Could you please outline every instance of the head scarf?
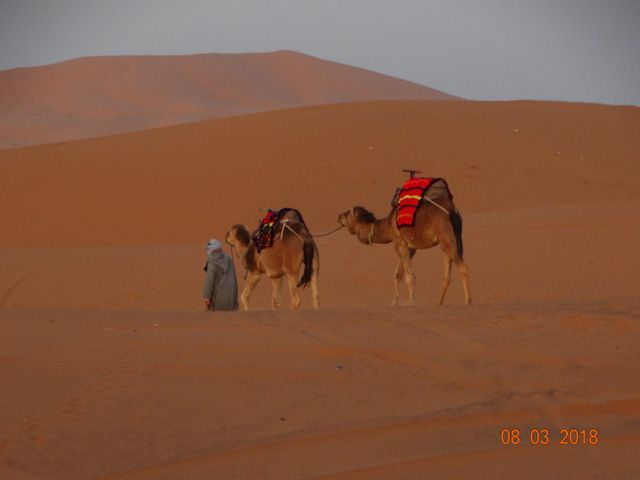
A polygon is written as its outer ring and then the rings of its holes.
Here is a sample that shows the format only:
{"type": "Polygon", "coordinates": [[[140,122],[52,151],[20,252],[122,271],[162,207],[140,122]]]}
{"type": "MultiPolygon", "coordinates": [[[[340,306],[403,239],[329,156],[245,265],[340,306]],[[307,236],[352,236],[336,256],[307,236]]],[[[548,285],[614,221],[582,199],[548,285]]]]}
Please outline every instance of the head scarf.
{"type": "Polygon", "coordinates": [[[213,251],[222,249],[222,244],[216,239],[212,239],[207,243],[206,248],[208,253],[210,253],[213,251]]]}

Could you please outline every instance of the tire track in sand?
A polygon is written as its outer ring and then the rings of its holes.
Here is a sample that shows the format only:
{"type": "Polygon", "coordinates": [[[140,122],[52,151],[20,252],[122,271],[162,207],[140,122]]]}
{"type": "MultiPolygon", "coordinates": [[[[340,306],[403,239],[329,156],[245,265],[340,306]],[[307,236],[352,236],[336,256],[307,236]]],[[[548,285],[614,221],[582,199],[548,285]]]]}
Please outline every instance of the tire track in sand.
{"type": "Polygon", "coordinates": [[[39,268],[36,268],[19,278],[10,285],[5,291],[0,298],[0,308],[6,308],[10,300],[13,298],[16,291],[25,281],[39,270],[39,268]]]}

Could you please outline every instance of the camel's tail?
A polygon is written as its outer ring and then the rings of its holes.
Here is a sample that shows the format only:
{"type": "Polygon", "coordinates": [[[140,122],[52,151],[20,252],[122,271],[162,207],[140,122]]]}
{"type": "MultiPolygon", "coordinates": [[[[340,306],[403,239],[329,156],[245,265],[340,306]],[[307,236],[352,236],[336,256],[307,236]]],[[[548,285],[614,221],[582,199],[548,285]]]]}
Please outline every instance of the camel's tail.
{"type": "Polygon", "coordinates": [[[462,218],[457,209],[452,210],[454,211],[449,212],[449,217],[451,224],[453,228],[456,239],[456,243],[459,257],[462,259],[463,257],[463,252],[462,229],[462,218]]]}
{"type": "Polygon", "coordinates": [[[298,287],[306,287],[310,282],[312,277],[313,271],[313,259],[315,250],[315,246],[312,239],[305,239],[303,247],[304,259],[304,271],[302,276],[298,284],[298,287]]]}

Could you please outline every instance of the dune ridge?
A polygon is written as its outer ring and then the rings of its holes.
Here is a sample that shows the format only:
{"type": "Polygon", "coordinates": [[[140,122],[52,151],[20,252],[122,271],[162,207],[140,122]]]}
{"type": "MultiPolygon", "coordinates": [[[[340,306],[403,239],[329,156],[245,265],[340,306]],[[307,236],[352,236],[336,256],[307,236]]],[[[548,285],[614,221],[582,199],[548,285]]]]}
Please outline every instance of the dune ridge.
{"type": "Polygon", "coordinates": [[[208,54],[165,56],[113,56],[82,58],[45,66],[12,69],[0,72],[0,149],[94,137],[261,111],[310,105],[359,101],[412,99],[419,100],[455,99],[451,95],[407,81],[363,69],[321,59],[291,51],[280,51],[268,53],[236,54],[208,54]]]}

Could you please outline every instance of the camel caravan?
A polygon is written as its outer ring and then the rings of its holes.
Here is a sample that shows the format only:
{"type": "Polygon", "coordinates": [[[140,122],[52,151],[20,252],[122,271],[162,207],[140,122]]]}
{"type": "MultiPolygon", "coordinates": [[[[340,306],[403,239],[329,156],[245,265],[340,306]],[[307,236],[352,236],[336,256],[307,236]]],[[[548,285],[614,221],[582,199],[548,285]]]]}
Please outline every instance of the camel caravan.
{"type": "MultiPolygon", "coordinates": [[[[439,300],[439,305],[443,303],[450,282],[452,265],[456,264],[462,281],[466,306],[471,303],[468,268],[463,257],[462,218],[453,201],[453,196],[445,179],[416,177],[417,170],[402,170],[409,173],[410,177],[395,193],[391,202],[392,208],[386,217],[379,219],[372,213],[362,206],[355,206],[338,216],[339,227],[331,232],[316,237],[334,233],[344,227],[362,243],[370,246],[374,244],[392,244],[400,260],[394,276],[394,293],[392,305],[397,306],[399,302],[401,281],[405,282],[409,295],[409,304],[413,306],[415,299],[415,275],[412,268],[412,259],[418,249],[427,249],[439,245],[444,253],[444,273],[439,300]]],[[[242,263],[246,271],[246,280],[240,303],[244,311],[248,309],[251,294],[263,274],[272,280],[272,308],[277,310],[283,278],[287,278],[292,310],[300,307],[299,289],[311,285],[313,309],[319,309],[319,255],[317,246],[299,211],[291,208],[284,208],[278,211],[269,210],[253,234],[244,225],[234,224],[226,234],[225,239],[242,263]]]]}

